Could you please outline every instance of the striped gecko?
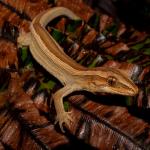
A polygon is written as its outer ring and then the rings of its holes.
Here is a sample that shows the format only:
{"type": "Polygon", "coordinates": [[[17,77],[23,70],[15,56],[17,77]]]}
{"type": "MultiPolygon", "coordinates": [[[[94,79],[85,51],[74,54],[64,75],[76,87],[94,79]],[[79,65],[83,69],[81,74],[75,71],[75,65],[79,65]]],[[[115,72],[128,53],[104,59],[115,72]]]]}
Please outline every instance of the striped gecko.
{"type": "Polygon", "coordinates": [[[60,7],[56,7],[45,11],[36,16],[34,20],[31,22],[30,29],[30,33],[20,33],[18,40],[18,45],[28,45],[30,49],[31,53],[37,62],[42,66],[51,74],[57,78],[64,86],[64,87],[58,90],[53,96],[54,103],[57,115],[56,118],[56,122],[58,122],[62,131],[64,132],[63,123],[68,126],[70,126],[72,121],[72,112],[65,112],[63,104],[63,98],[71,93],[75,91],[79,91],[83,90],[88,91],[93,93],[97,92],[101,92],[131,96],[138,94],[138,89],[131,79],[129,79],[127,75],[118,69],[106,67],[90,68],[83,67],[68,56],[59,45],[52,37],[45,28],[48,23],[54,19],[59,16],[65,16],[71,19],[76,20],[80,18],[73,13],[73,12],[66,8],[60,7]]]}

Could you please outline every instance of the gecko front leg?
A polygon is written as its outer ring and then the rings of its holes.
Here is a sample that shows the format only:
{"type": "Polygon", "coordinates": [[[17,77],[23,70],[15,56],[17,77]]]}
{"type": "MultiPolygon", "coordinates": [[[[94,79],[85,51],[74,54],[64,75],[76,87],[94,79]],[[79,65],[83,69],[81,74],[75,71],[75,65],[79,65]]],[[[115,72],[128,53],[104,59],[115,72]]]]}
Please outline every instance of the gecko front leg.
{"type": "Polygon", "coordinates": [[[56,111],[57,114],[55,123],[57,123],[58,122],[62,132],[64,132],[63,125],[64,122],[67,126],[71,126],[70,125],[73,120],[71,119],[73,119],[71,114],[71,110],[70,112],[66,112],[63,105],[63,98],[73,92],[81,89],[78,85],[74,84],[72,85],[67,85],[61,89],[56,92],[53,96],[54,103],[56,111]]]}

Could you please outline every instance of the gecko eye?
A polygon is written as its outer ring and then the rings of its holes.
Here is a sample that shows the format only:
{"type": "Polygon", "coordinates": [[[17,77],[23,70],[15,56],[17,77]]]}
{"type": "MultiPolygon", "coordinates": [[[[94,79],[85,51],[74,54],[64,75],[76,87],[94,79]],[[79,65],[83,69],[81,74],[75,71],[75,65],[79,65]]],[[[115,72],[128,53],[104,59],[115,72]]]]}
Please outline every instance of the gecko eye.
{"type": "Polygon", "coordinates": [[[107,80],[108,85],[113,86],[115,86],[117,83],[117,79],[115,77],[111,76],[109,76],[107,80]]]}

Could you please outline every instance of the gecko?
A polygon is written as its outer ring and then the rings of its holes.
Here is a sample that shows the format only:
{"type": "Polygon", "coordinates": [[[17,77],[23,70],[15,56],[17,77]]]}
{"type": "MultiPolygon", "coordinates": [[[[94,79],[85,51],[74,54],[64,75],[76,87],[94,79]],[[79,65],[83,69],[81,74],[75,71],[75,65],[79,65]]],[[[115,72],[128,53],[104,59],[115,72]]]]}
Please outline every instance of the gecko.
{"type": "Polygon", "coordinates": [[[64,107],[63,102],[64,97],[75,91],[88,91],[93,93],[100,92],[132,96],[136,95],[138,92],[138,88],[130,78],[124,73],[119,69],[108,67],[103,67],[87,68],[79,64],[74,60],[70,58],[48,32],[46,29],[46,25],[55,18],[59,16],[65,16],[71,19],[77,20],[81,19],[70,10],[66,8],[62,7],[54,7],[42,12],[36,16],[33,20],[30,25],[30,32],[26,33],[20,32],[18,39],[17,38],[18,45],[24,45],[29,46],[31,53],[36,61],[51,74],[55,77],[62,83],[63,87],[57,91],[53,95],[54,104],[56,111],[56,121],[59,125],[63,133],[64,131],[63,124],[70,126],[73,120],[71,111],[65,111],[64,107]]]}

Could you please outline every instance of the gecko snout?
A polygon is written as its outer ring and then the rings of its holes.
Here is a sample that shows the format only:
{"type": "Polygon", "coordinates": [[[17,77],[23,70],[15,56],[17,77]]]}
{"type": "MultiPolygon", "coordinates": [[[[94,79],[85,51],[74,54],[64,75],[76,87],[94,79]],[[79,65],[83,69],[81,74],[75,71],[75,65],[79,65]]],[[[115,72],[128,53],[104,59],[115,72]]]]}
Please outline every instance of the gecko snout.
{"type": "Polygon", "coordinates": [[[129,91],[131,96],[135,96],[138,92],[139,90],[137,86],[135,85],[132,86],[132,88],[131,86],[129,91]]]}

